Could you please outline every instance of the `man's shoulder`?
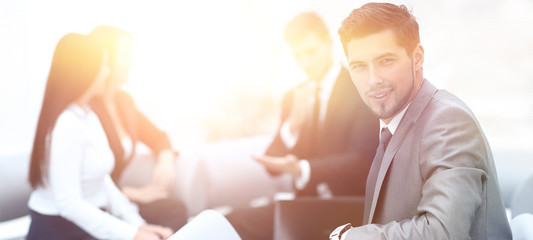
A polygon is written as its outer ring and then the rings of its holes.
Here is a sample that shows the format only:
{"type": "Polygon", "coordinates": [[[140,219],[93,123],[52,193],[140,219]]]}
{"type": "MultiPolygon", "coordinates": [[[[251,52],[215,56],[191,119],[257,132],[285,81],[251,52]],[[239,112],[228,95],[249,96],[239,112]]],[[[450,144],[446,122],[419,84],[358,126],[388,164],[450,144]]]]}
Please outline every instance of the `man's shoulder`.
{"type": "Polygon", "coordinates": [[[464,101],[463,102],[460,98],[446,90],[438,90],[433,97],[430,106],[438,110],[446,112],[462,112],[470,114],[468,115],[473,115],[471,110],[464,101]]]}
{"type": "Polygon", "coordinates": [[[466,116],[469,118],[475,119],[474,115],[471,110],[460,98],[444,89],[439,89],[432,85],[429,81],[425,81],[422,87],[413,101],[412,101],[408,111],[408,114],[413,121],[418,122],[420,117],[426,120],[432,121],[434,120],[454,118],[466,116]]]}
{"type": "Polygon", "coordinates": [[[470,127],[479,126],[478,121],[471,109],[459,98],[453,94],[445,90],[437,90],[433,96],[429,100],[424,109],[420,112],[420,116],[414,120],[415,125],[420,129],[425,129],[429,131],[435,127],[439,128],[443,126],[451,127],[453,126],[470,127]],[[434,126],[427,128],[423,126],[434,126]]]}

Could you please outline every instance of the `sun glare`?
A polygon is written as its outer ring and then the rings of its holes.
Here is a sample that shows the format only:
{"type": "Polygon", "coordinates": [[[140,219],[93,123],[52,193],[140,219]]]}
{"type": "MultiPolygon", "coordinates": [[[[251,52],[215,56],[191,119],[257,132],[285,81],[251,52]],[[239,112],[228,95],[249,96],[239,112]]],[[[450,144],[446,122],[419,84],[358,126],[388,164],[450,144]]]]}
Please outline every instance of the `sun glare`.
{"type": "MultiPolygon", "coordinates": [[[[345,60],[336,32],[343,18],[354,6],[352,1],[334,1],[285,0],[169,1],[159,0],[149,1],[104,0],[84,1],[58,0],[0,0],[0,29],[4,37],[0,38],[1,65],[6,67],[0,71],[3,86],[0,90],[0,111],[3,116],[15,116],[0,125],[0,131],[12,137],[1,142],[5,149],[28,149],[34,134],[35,125],[54,48],[61,36],[69,32],[88,33],[95,27],[102,24],[114,26],[128,31],[134,36],[134,63],[125,89],[132,94],[138,107],[161,128],[167,131],[176,145],[186,142],[204,143],[210,141],[261,134],[272,134],[278,122],[281,97],[291,87],[302,81],[304,77],[294,60],[283,38],[284,25],[298,13],[304,11],[316,11],[324,18],[336,43],[337,58],[341,61],[345,60]]],[[[503,88],[498,83],[500,78],[516,79],[507,88],[524,99],[529,100],[531,87],[529,83],[532,32],[526,28],[533,20],[529,14],[532,4],[524,1],[479,3],[484,6],[483,11],[475,11],[471,1],[453,1],[449,3],[425,4],[421,1],[412,0],[407,2],[421,22],[421,35],[428,58],[424,66],[425,74],[440,87],[449,89],[467,101],[483,122],[488,122],[497,133],[507,125],[502,123],[502,127],[493,123],[511,121],[531,131],[531,111],[520,111],[532,105],[530,100],[525,107],[514,107],[509,115],[503,119],[495,108],[500,98],[494,98],[488,93],[503,88]],[[493,89],[485,94],[473,87],[482,84],[493,89]],[[442,9],[443,14],[453,14],[453,18],[435,17],[436,9],[442,9]],[[476,42],[491,37],[493,41],[476,42]],[[462,57],[457,59],[457,51],[462,52],[462,57]],[[500,63],[488,59],[502,59],[500,63]],[[464,35],[473,36],[465,39],[464,35]]]]}

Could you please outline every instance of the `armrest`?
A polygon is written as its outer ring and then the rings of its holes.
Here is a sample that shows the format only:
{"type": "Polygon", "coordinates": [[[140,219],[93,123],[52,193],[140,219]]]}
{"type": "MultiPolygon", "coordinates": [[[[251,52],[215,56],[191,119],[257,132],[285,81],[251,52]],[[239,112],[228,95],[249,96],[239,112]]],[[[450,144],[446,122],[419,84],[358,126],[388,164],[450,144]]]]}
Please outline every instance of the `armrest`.
{"type": "Polygon", "coordinates": [[[15,240],[24,239],[27,234],[31,221],[31,219],[29,215],[28,215],[14,219],[2,222],[0,222],[0,239],[9,240],[15,240]]]}
{"type": "Polygon", "coordinates": [[[13,152],[15,153],[4,154],[0,154],[0,175],[2,178],[2,183],[0,183],[0,222],[21,217],[29,214],[29,210],[27,204],[29,198],[32,190],[27,179],[29,164],[29,154],[22,152],[13,152]]]}

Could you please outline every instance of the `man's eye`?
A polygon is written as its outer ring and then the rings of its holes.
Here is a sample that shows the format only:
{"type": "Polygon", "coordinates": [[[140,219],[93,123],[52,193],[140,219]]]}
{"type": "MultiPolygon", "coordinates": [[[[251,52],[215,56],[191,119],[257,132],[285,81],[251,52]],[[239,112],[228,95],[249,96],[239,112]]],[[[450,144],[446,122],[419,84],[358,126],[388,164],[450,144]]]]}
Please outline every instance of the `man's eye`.
{"type": "Polygon", "coordinates": [[[362,64],[355,64],[357,65],[352,65],[352,70],[359,71],[363,70],[365,66],[362,64]]]}
{"type": "Polygon", "coordinates": [[[305,54],[309,56],[310,55],[312,55],[316,53],[317,51],[317,49],[310,49],[306,51],[305,50],[305,54]]]}
{"type": "Polygon", "coordinates": [[[382,59],[381,62],[380,60],[381,64],[388,64],[394,61],[392,60],[394,59],[388,58],[384,58],[386,59],[382,59]]]}

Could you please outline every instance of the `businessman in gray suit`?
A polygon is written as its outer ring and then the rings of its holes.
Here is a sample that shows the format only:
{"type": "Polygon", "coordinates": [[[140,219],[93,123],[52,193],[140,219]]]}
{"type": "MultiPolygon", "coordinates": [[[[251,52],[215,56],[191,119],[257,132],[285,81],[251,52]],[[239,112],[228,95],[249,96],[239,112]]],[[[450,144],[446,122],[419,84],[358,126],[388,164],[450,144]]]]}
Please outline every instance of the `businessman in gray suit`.
{"type": "Polygon", "coordinates": [[[415,19],[405,7],[386,3],[369,3],[353,11],[343,22],[339,32],[348,61],[351,77],[365,103],[380,119],[381,133],[380,142],[367,179],[364,225],[353,228],[347,224],[339,227],[329,236],[333,239],[512,239],[502,200],[490,147],[473,113],[460,99],[446,91],[435,88],[423,75],[424,50],[419,41],[418,24],[415,19]]]}

